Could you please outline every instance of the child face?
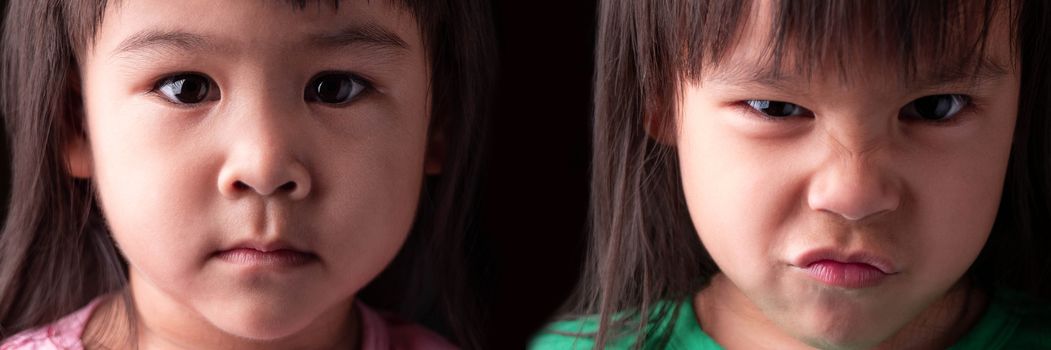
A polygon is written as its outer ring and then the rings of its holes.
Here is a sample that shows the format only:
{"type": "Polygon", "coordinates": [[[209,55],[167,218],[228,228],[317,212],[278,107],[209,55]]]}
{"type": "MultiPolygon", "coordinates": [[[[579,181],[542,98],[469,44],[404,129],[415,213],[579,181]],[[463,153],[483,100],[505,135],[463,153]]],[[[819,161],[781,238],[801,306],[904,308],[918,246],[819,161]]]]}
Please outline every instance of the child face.
{"type": "MultiPolygon", "coordinates": [[[[694,226],[732,289],[751,305],[721,305],[730,310],[756,309],[782,331],[811,345],[869,347],[889,338],[957,283],[985,244],[998,209],[1015,124],[1019,86],[1005,23],[1000,21],[988,39],[987,58],[1006,69],[1002,71],[990,70],[977,80],[970,73],[959,79],[918,79],[903,83],[897,77],[900,68],[879,61],[848,63],[848,79],[841,79],[835,65],[809,79],[788,73],[774,82],[756,78],[752,73],[765,44],[769,18],[759,18],[743,34],[739,45],[728,58],[685,87],[676,138],[686,199],[694,226]]],[[[935,76],[936,65],[919,65],[920,77],[935,76]]]]}
{"type": "Polygon", "coordinates": [[[426,157],[429,115],[428,66],[414,17],[385,1],[343,1],[336,10],[326,1],[298,10],[283,2],[133,0],[109,6],[93,46],[80,65],[88,139],[73,143],[68,152],[73,174],[92,177],[113,237],[131,265],[131,289],[146,322],[154,311],[177,330],[199,330],[257,340],[287,339],[305,330],[340,324],[349,312],[353,296],[388,264],[404,241],[412,223],[424,172],[426,157]]]}

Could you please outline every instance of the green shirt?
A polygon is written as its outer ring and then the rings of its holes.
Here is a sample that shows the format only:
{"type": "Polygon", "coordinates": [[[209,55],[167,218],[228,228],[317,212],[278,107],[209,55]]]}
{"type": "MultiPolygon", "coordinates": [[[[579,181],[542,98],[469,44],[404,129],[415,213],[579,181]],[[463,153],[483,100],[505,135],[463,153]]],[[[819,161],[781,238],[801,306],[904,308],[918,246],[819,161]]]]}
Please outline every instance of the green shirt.
{"type": "MultiPolygon", "coordinates": [[[[978,349],[1051,349],[1051,306],[1021,294],[997,289],[988,308],[974,328],[950,349],[955,350],[978,349]]],[[[679,309],[673,326],[666,320],[656,322],[649,326],[650,334],[660,334],[670,331],[668,340],[663,349],[683,350],[688,349],[694,350],[723,349],[700,328],[693,310],[692,299],[669,305],[679,309]]],[[[533,340],[529,347],[533,350],[591,349],[594,345],[589,336],[597,330],[598,322],[596,317],[587,317],[580,319],[562,321],[551,324],[533,340]]],[[[607,342],[607,349],[631,349],[635,337],[623,336],[607,342]]],[[[656,349],[660,347],[658,337],[646,337],[642,349],[656,349]]]]}

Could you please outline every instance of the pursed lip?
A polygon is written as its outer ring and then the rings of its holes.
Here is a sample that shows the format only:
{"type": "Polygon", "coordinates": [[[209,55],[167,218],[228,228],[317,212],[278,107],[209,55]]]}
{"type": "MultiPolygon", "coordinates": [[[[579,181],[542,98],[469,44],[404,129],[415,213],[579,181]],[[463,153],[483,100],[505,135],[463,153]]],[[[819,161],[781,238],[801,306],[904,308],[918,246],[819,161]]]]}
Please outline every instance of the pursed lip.
{"type": "Polygon", "coordinates": [[[833,248],[822,248],[808,251],[798,256],[790,262],[791,265],[804,269],[819,261],[828,260],[846,264],[864,264],[869,265],[879,270],[883,273],[889,275],[898,273],[898,269],[891,260],[875,253],[861,250],[852,252],[845,252],[841,250],[833,248]]]}

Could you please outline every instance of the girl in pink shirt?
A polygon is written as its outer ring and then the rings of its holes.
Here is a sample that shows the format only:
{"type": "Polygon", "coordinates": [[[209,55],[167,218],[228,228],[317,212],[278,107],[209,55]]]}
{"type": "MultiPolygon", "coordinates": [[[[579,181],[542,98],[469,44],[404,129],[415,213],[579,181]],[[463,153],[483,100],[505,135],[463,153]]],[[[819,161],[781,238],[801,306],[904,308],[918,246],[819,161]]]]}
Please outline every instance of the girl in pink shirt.
{"type": "Polygon", "coordinates": [[[477,346],[464,259],[465,223],[472,204],[491,71],[488,8],[480,1],[192,1],[17,0],[10,3],[4,29],[0,97],[13,151],[11,206],[0,241],[0,349],[157,348],[228,349],[436,349],[477,346]],[[383,295],[390,304],[433,306],[442,314],[453,342],[406,320],[418,316],[401,309],[400,317],[372,310],[361,295],[383,295]],[[371,283],[384,270],[395,283],[383,289],[371,283]]]}

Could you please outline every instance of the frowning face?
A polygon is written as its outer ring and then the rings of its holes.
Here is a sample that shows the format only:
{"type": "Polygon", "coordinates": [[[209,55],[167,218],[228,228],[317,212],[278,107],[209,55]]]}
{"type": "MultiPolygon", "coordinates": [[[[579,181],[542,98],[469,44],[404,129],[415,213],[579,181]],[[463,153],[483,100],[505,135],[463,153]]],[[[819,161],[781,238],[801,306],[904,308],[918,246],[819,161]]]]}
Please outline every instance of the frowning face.
{"type": "Polygon", "coordinates": [[[1012,140],[1019,93],[1019,77],[1012,60],[1004,23],[989,37],[988,62],[977,74],[944,79],[925,79],[921,77],[947,77],[934,66],[921,64],[917,81],[901,81],[896,67],[859,63],[844,80],[838,73],[763,78],[759,56],[766,42],[762,18],[751,24],[728,59],[685,86],[676,138],[685,193],[691,217],[701,239],[729,283],[724,285],[742,295],[748,305],[723,305],[727,308],[755,309],[785,333],[812,346],[866,348],[886,340],[948,291],[973,263],[989,235],[998,208],[1012,140]]]}
{"type": "Polygon", "coordinates": [[[295,10],[285,2],[200,1],[178,2],[138,0],[109,5],[93,46],[81,62],[87,138],[69,148],[74,175],[92,177],[113,237],[130,263],[132,289],[142,313],[156,312],[171,317],[169,328],[269,341],[288,339],[311,327],[340,322],[348,314],[353,296],[388,264],[403,243],[413,220],[425,165],[429,119],[428,70],[416,21],[410,14],[387,2],[342,1],[337,8],[325,1],[295,10]]]}

